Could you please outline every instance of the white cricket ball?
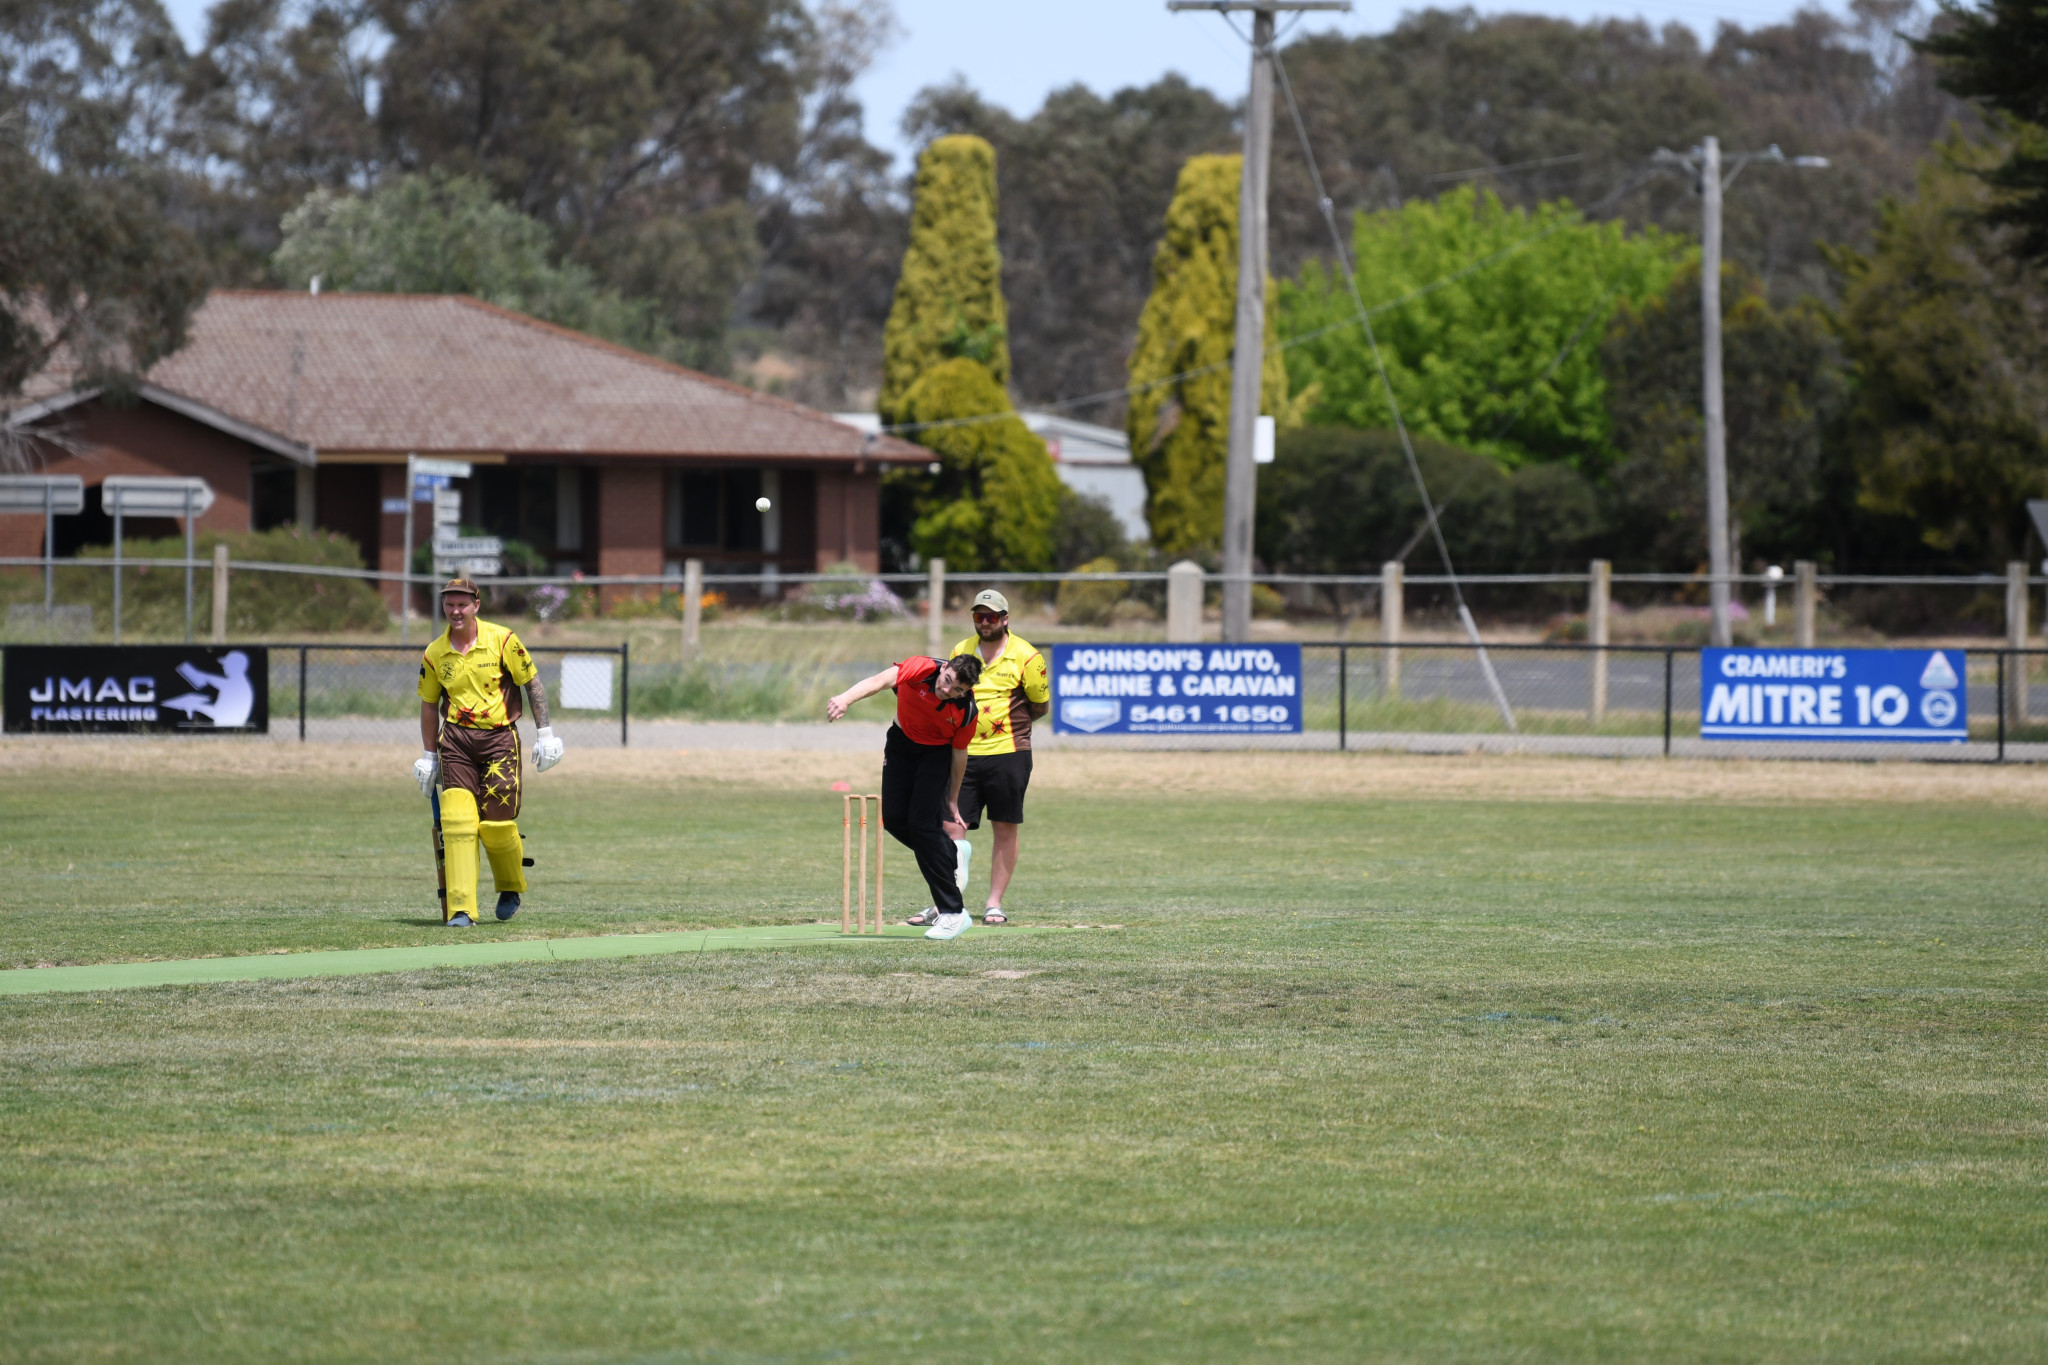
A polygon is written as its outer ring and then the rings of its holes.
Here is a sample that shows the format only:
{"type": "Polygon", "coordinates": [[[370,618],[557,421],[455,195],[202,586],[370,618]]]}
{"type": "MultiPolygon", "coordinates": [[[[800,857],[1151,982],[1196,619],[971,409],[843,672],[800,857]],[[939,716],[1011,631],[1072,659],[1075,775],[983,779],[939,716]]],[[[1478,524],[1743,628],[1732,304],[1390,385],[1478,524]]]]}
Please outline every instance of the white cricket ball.
{"type": "Polygon", "coordinates": [[[758,512],[765,512],[769,510],[771,506],[771,500],[767,497],[758,497],[755,503],[755,507],[758,512]]]}

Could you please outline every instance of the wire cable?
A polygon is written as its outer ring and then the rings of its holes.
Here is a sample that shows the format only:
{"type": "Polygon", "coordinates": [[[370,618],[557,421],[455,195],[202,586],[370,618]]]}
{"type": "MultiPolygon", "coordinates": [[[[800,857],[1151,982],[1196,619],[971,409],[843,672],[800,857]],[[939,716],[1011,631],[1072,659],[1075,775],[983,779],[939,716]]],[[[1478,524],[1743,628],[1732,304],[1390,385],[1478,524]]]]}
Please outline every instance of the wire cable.
{"type": "Polygon", "coordinates": [[[1295,127],[1320,212],[1331,237],[1333,249],[1357,311],[1394,423],[1401,448],[1425,508],[1429,530],[1436,544],[1461,622],[1473,645],[1495,703],[1510,733],[1518,729],[1514,713],[1488,656],[1463,594],[1436,510],[1420,467],[1381,351],[1358,285],[1348,246],[1343,240],[1285,68],[1277,49],[1267,53],[1295,127]]]}

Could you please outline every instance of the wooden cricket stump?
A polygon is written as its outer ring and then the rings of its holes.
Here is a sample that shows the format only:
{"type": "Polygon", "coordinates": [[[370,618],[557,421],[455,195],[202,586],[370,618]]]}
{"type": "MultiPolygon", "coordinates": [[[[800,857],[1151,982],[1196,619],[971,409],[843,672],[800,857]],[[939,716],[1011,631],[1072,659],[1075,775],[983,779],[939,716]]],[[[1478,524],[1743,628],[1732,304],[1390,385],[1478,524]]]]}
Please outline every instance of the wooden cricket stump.
{"type": "Polygon", "coordinates": [[[880,935],[883,931],[884,836],[880,794],[846,794],[842,801],[842,933],[866,933],[869,901],[868,872],[869,801],[874,803],[873,915],[874,933],[880,935]],[[859,888],[857,898],[854,891],[854,804],[859,803],[859,888]]]}

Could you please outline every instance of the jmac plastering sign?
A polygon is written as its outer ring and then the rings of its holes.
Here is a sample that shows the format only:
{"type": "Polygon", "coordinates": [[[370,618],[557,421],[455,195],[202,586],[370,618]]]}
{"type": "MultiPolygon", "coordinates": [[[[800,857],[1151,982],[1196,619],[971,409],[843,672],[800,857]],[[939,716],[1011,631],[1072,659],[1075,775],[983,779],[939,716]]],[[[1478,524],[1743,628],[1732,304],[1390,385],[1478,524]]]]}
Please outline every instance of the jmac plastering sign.
{"type": "Polygon", "coordinates": [[[137,732],[266,733],[268,720],[268,654],[264,647],[152,646],[14,646],[5,650],[4,729],[8,733],[122,733],[137,732]]]}
{"type": "Polygon", "coordinates": [[[1301,727],[1300,645],[1147,645],[1052,645],[1053,720],[1056,734],[1136,734],[1300,733],[1301,727]]]}
{"type": "Polygon", "coordinates": [[[1781,739],[1928,742],[1958,742],[1968,739],[1965,658],[1961,650],[1818,650],[1704,649],[1701,656],[1701,736],[1710,739],[1781,739]]]}

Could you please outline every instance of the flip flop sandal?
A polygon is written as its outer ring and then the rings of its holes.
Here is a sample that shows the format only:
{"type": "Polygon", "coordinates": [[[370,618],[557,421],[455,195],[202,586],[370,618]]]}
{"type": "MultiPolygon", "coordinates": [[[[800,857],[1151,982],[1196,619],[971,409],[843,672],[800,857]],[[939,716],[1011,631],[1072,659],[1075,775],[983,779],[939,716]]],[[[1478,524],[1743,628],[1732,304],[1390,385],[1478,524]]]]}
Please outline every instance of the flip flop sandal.
{"type": "Polygon", "coordinates": [[[1001,910],[997,909],[986,912],[983,917],[983,923],[987,925],[999,925],[1007,923],[1007,917],[1001,910]]]}
{"type": "Polygon", "coordinates": [[[925,911],[921,912],[905,921],[908,926],[925,927],[935,924],[938,914],[935,908],[929,908],[925,911]]]}

